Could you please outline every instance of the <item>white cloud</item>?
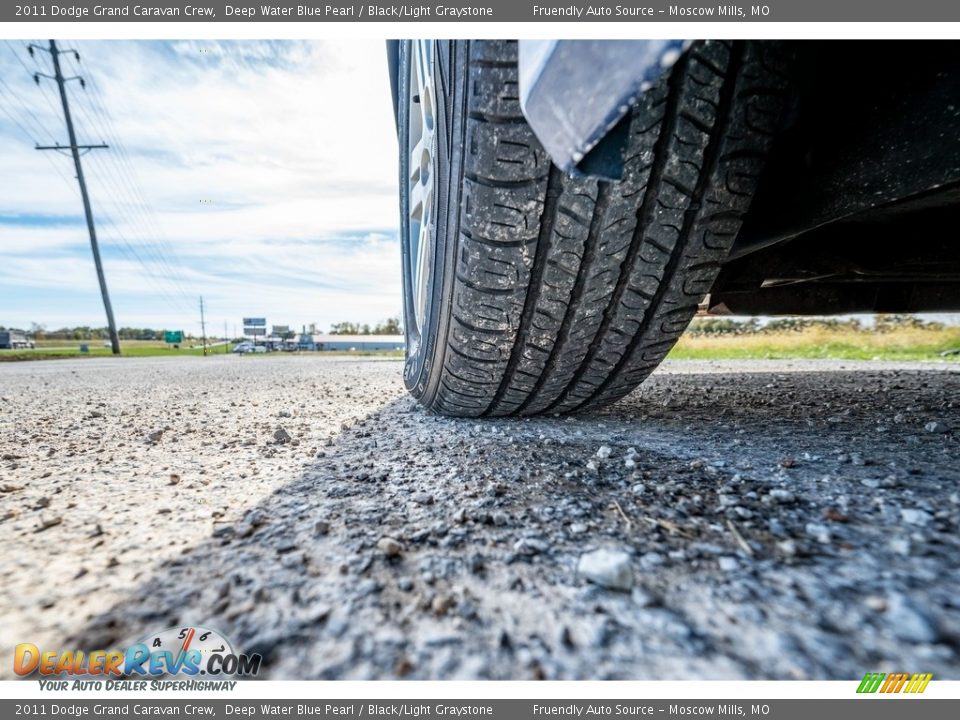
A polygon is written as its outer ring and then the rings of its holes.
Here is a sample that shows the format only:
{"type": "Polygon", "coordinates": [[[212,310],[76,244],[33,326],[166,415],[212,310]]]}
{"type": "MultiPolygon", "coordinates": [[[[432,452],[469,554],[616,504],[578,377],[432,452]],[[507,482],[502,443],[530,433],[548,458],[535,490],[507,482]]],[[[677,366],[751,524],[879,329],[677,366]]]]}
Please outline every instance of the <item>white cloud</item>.
{"type": "MultiPolygon", "coordinates": [[[[375,321],[398,313],[401,307],[396,188],[396,142],[383,42],[350,40],[339,42],[71,42],[83,55],[79,66],[67,58],[65,72],[80,72],[94,81],[87,91],[70,87],[80,142],[121,141],[126,151],[94,150],[84,158],[118,322],[125,325],[193,323],[186,313],[201,292],[213,312],[226,319],[265,313],[272,322],[293,324],[346,320],[375,321]],[[168,321],[161,316],[168,296],[174,296],[168,321]],[[153,212],[143,214],[140,201],[145,200],[153,212]],[[142,257],[148,272],[132,255],[142,257]]],[[[70,159],[50,153],[62,176],[30,146],[30,141],[66,140],[47,88],[38,90],[8,48],[0,47],[0,69],[17,99],[37,116],[28,139],[7,121],[0,125],[0,177],[4,178],[0,202],[0,261],[12,283],[0,295],[1,324],[25,324],[32,319],[56,326],[83,314],[88,324],[102,324],[102,307],[89,292],[84,315],[72,302],[54,317],[36,315],[30,305],[49,313],[49,293],[87,291],[94,276],[70,159]]]]}

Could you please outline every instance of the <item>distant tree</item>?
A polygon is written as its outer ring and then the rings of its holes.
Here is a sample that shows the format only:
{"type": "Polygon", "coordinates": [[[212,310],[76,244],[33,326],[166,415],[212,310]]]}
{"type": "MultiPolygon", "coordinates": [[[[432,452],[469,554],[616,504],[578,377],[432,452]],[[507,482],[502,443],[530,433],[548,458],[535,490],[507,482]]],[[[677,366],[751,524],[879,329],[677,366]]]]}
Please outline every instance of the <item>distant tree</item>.
{"type": "Polygon", "coordinates": [[[403,333],[401,321],[399,317],[393,317],[377,323],[372,326],[366,322],[362,324],[350,322],[333,323],[330,328],[330,334],[335,335],[398,335],[403,333]]]}
{"type": "Polygon", "coordinates": [[[35,339],[39,340],[45,338],[46,326],[43,324],[34,322],[30,322],[30,327],[29,334],[35,339]]]}
{"type": "Polygon", "coordinates": [[[383,322],[376,325],[373,330],[373,334],[386,335],[397,335],[402,334],[402,327],[399,317],[392,317],[383,322]]]}
{"type": "Polygon", "coordinates": [[[330,334],[337,335],[354,335],[359,334],[359,328],[357,324],[349,322],[339,322],[331,325],[330,334]]]}

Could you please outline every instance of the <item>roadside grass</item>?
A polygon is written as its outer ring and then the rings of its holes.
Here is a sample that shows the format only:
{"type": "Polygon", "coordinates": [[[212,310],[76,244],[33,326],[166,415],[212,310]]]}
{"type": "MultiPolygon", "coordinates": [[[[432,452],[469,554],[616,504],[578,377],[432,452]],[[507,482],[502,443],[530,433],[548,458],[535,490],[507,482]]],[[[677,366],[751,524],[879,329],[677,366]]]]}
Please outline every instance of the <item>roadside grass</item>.
{"type": "MultiPolygon", "coordinates": [[[[33,361],[74,358],[103,357],[112,357],[111,348],[102,346],[102,341],[93,340],[89,341],[40,341],[35,349],[0,350],[0,362],[33,361]],[[86,353],[80,351],[80,344],[86,344],[89,349],[86,353]]],[[[160,341],[145,341],[130,340],[121,342],[121,357],[166,357],[203,356],[202,346],[191,347],[184,344],[177,349],[160,341]]],[[[362,357],[403,357],[403,351],[326,351],[303,353],[304,355],[362,357]]],[[[234,342],[227,347],[222,344],[207,346],[207,355],[219,355],[232,354],[226,351],[233,348],[234,342]]],[[[243,357],[264,357],[277,355],[275,353],[249,353],[243,357]]],[[[294,355],[299,353],[288,353],[294,355]]]]}
{"type": "MultiPolygon", "coordinates": [[[[93,340],[89,341],[39,341],[35,349],[0,350],[0,361],[42,360],[81,357],[108,357],[112,355],[110,347],[102,347],[102,341],[93,340]],[[80,345],[86,345],[89,350],[85,353],[80,351],[80,345]]],[[[152,341],[121,341],[122,356],[168,356],[203,355],[202,347],[192,347],[182,346],[176,349],[162,342],[152,341]]],[[[212,347],[208,346],[208,353],[218,351],[223,353],[223,345],[212,347]]]]}
{"type": "MultiPolygon", "coordinates": [[[[960,349],[960,327],[916,328],[901,328],[886,332],[814,326],[793,331],[759,332],[744,334],[684,334],[668,356],[672,360],[814,359],[932,361],[960,362],[960,355],[941,356],[941,352],[960,349]]],[[[88,353],[79,352],[81,342],[47,341],[30,350],[0,350],[0,362],[111,356],[110,347],[102,347],[102,341],[81,341],[88,345],[88,353]]],[[[122,341],[122,357],[199,356],[203,354],[203,348],[183,346],[175,349],[159,341],[122,341]]],[[[331,357],[374,357],[403,358],[403,351],[372,351],[356,350],[289,353],[295,355],[331,357]]],[[[208,355],[226,354],[223,344],[206,348],[208,355]]],[[[249,354],[244,357],[269,357],[276,353],[249,354]]]]}
{"type": "Polygon", "coordinates": [[[892,360],[915,361],[921,360],[960,361],[960,355],[941,356],[941,352],[960,349],[960,327],[926,328],[900,328],[894,331],[884,332],[838,328],[811,327],[795,331],[762,332],[738,335],[732,334],[702,335],[684,334],[669,355],[669,359],[795,359],[892,360]]]}

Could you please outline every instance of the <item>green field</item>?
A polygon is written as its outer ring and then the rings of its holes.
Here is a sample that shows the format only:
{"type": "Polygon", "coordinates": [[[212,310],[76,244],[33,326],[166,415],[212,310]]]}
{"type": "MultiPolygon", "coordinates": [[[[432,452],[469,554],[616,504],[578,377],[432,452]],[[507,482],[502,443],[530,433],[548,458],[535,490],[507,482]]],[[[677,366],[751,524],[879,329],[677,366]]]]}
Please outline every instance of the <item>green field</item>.
{"type": "MultiPolygon", "coordinates": [[[[0,362],[97,357],[112,357],[111,349],[103,346],[103,340],[65,342],[61,341],[40,341],[35,349],[0,350],[0,362]],[[88,345],[88,352],[84,353],[80,351],[80,344],[88,345]]],[[[159,341],[121,340],[122,357],[203,356],[202,346],[183,343],[178,349],[159,341]]],[[[396,351],[326,351],[319,353],[303,353],[307,355],[340,356],[369,356],[402,358],[404,353],[396,351]]],[[[219,345],[207,346],[207,355],[224,355],[235,344],[230,342],[229,346],[219,345]]],[[[245,357],[263,357],[275,355],[275,353],[246,354],[245,357]]],[[[284,353],[294,355],[298,353],[284,353]]]]}
{"type": "Polygon", "coordinates": [[[668,357],[672,359],[810,359],[933,361],[960,361],[960,355],[940,355],[946,351],[960,349],[960,327],[918,328],[898,328],[892,331],[879,332],[865,329],[856,330],[847,328],[809,327],[794,331],[760,332],[745,334],[699,335],[687,333],[681,338],[668,357]]]}
{"type": "MultiPolygon", "coordinates": [[[[80,357],[108,357],[112,355],[110,347],[103,347],[103,340],[77,341],[48,340],[50,341],[39,341],[35,349],[0,350],[0,361],[41,360],[80,357]],[[83,353],[80,349],[81,344],[87,345],[89,352],[83,353]]],[[[144,341],[130,340],[121,342],[123,356],[156,356],[203,355],[202,347],[188,347],[186,343],[176,350],[160,341],[144,341]]],[[[207,352],[224,352],[224,347],[221,345],[213,347],[208,346],[207,352]]]]}
{"type": "MultiPolygon", "coordinates": [[[[889,331],[813,326],[790,331],[756,332],[741,334],[706,334],[686,333],[667,357],[674,360],[747,359],[812,359],[933,361],[960,362],[960,354],[942,356],[945,351],[960,349],[960,327],[904,327],[889,331]]],[[[81,353],[79,347],[82,342],[46,341],[33,350],[0,350],[0,361],[14,361],[111,356],[110,348],[102,346],[102,341],[87,341],[89,352],[81,353]]],[[[164,356],[201,356],[203,348],[185,343],[177,350],[159,341],[122,341],[122,353],[124,357],[164,356]]],[[[396,351],[327,351],[317,354],[325,356],[369,356],[402,358],[404,353],[396,351]]],[[[225,354],[225,345],[207,347],[207,355],[225,354]]],[[[274,353],[250,354],[249,357],[267,357],[274,353]]],[[[316,353],[302,353],[312,357],[316,353]]]]}

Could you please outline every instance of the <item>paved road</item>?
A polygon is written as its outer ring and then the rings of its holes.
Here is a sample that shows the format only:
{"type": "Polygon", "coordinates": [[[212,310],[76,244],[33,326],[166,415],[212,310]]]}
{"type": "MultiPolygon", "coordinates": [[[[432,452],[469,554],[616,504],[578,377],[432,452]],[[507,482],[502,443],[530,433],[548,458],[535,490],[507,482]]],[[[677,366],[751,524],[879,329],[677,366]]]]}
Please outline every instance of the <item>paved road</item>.
{"type": "Polygon", "coordinates": [[[859,678],[865,670],[933,671],[936,677],[960,679],[960,366],[819,362],[668,363],[631,397],[601,413],[577,418],[465,421],[428,416],[403,395],[398,362],[273,356],[66,361],[0,365],[0,617],[0,647],[22,642],[91,649],[124,645],[150,631],[187,622],[217,627],[242,648],[264,654],[267,676],[277,678],[859,678]]]}

